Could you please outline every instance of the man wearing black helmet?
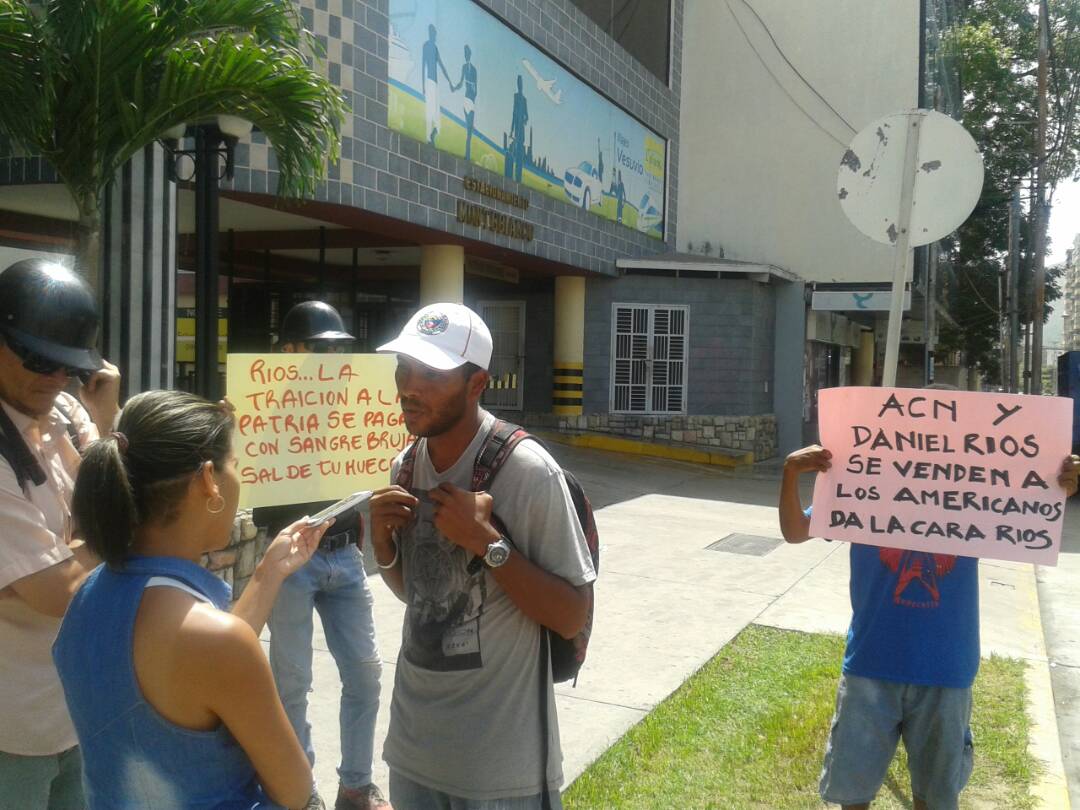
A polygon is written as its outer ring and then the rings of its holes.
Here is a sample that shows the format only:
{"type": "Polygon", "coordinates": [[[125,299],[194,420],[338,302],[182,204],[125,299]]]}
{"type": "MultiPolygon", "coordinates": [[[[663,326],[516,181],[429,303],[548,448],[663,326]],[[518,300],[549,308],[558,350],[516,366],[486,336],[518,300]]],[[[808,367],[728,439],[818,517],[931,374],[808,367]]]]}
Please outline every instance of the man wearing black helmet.
{"type": "Polygon", "coordinates": [[[83,807],[80,755],[50,651],[69,600],[97,561],[73,535],[70,504],[82,447],[110,429],[118,411],[119,375],[115,368],[102,360],[95,347],[99,319],[93,293],[77,274],[42,258],[19,261],[0,273],[0,650],[0,810],[55,810],[83,807]],[[74,385],[79,397],[66,393],[74,385]]]}
{"type": "MultiPolygon", "coordinates": [[[[309,562],[286,581],[279,594],[270,617],[270,660],[277,687],[287,714],[310,761],[314,764],[314,752],[306,714],[312,675],[313,609],[319,612],[329,649],[335,660],[342,680],[340,714],[341,762],[338,770],[340,781],[334,810],[390,810],[372,777],[374,733],[379,704],[381,665],[375,637],[372,594],[368,585],[360,551],[362,532],[359,515],[338,517],[309,562]]],[[[340,353],[350,350],[354,337],[345,331],[340,314],[331,306],[317,300],[295,304],[282,321],[279,348],[284,353],[340,353]]],[[[268,525],[272,533],[301,517],[319,511],[330,502],[256,509],[255,520],[260,525],[268,525]]]]}

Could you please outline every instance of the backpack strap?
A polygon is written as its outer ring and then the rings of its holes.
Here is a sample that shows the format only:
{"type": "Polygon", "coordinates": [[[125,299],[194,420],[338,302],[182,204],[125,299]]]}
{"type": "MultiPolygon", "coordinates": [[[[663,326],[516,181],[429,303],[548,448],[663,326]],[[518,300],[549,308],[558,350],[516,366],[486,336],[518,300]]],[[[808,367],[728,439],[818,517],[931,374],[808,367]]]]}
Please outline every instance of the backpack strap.
{"type": "Polygon", "coordinates": [[[521,441],[533,437],[520,425],[497,419],[475,460],[471,489],[475,491],[486,491],[497,473],[512,451],[521,441]]]}
{"type": "Polygon", "coordinates": [[[553,804],[548,783],[548,767],[550,756],[550,735],[548,711],[549,702],[548,693],[548,686],[551,670],[550,655],[550,631],[545,627],[541,627],[540,637],[539,686],[539,702],[541,738],[541,756],[539,757],[541,766],[541,810],[553,810],[553,804]]]}
{"type": "Polygon", "coordinates": [[[30,450],[25,440],[4,409],[0,406],[0,455],[13,469],[19,487],[26,492],[28,480],[35,486],[42,486],[46,481],[45,472],[30,450]]]}
{"type": "Polygon", "coordinates": [[[417,448],[418,439],[407,447],[401,460],[397,474],[394,481],[395,484],[409,490],[412,486],[417,448]]]}

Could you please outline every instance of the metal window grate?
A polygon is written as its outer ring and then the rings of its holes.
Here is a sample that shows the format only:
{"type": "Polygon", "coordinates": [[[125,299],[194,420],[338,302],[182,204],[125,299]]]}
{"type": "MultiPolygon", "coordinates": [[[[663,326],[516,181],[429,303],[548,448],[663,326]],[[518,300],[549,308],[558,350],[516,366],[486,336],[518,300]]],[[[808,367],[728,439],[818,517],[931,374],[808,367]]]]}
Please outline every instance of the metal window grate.
{"type": "Polygon", "coordinates": [[[780,538],[733,533],[707,546],[706,550],[716,551],[754,556],[765,556],[785,542],[780,538]]]}

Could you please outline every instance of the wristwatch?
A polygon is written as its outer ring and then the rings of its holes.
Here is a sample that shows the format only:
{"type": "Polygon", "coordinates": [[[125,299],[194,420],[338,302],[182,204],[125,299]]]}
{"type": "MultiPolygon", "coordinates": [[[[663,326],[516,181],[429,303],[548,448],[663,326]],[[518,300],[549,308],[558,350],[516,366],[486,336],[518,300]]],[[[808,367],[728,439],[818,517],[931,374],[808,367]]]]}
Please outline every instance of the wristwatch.
{"type": "Polygon", "coordinates": [[[506,537],[500,536],[498,539],[489,544],[483,558],[484,564],[493,569],[499,567],[505,563],[509,557],[511,552],[511,547],[509,542],[506,537]]]}

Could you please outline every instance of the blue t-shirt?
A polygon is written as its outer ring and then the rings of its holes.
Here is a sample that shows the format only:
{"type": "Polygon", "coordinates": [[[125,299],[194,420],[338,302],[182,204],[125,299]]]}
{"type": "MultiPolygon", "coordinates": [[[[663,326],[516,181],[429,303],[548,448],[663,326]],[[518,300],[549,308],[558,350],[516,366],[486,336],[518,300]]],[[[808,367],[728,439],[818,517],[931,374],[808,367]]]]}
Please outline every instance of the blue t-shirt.
{"type": "Polygon", "coordinates": [[[974,558],[888,548],[852,543],[850,551],[850,596],[853,612],[842,669],[846,674],[911,684],[957,688],[970,688],[979,667],[979,623],[978,559],[974,558]]]}

